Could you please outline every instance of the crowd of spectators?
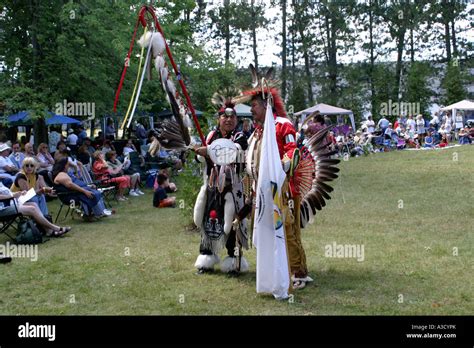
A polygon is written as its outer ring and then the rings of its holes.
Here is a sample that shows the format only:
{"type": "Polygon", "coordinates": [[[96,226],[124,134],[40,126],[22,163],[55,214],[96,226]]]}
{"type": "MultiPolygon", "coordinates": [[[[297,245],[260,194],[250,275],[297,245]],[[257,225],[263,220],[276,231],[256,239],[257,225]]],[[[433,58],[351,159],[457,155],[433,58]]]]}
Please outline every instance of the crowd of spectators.
{"type": "MultiPolygon", "coordinates": [[[[451,116],[447,113],[440,116],[436,113],[430,120],[420,115],[399,116],[393,124],[383,115],[376,123],[370,115],[362,124],[361,128],[354,132],[350,126],[336,126],[329,132],[328,141],[333,149],[337,150],[340,156],[347,154],[354,156],[358,156],[372,152],[383,152],[398,149],[428,149],[441,148],[457,144],[472,144],[474,137],[474,127],[472,123],[467,123],[464,127],[457,130],[454,129],[451,116]]],[[[327,119],[316,113],[309,116],[309,121],[302,127],[306,138],[327,125],[327,119]]]]}
{"type": "Polygon", "coordinates": [[[109,186],[114,188],[116,201],[128,201],[130,197],[137,197],[145,194],[142,190],[151,175],[151,186],[156,192],[153,199],[153,206],[160,207],[174,206],[175,198],[166,195],[177,190],[176,185],[170,182],[170,176],[179,172],[182,167],[181,154],[161,148],[154,156],[149,155],[148,148],[153,139],[153,132],[148,133],[142,124],[137,124],[134,136],[124,141],[115,140],[115,130],[112,122],[108,122],[104,138],[101,132],[92,140],[83,127],[68,130],[65,137],[61,128],[52,127],[48,135],[48,143],[40,143],[35,147],[32,143],[0,141],[0,198],[11,197],[16,199],[31,189],[35,189],[35,195],[21,209],[21,213],[31,217],[51,235],[61,235],[69,231],[70,227],[62,227],[52,224],[47,202],[58,198],[63,202],[68,202],[72,199],[79,202],[86,220],[91,221],[112,215],[115,211],[106,208],[103,187],[109,186]]]}

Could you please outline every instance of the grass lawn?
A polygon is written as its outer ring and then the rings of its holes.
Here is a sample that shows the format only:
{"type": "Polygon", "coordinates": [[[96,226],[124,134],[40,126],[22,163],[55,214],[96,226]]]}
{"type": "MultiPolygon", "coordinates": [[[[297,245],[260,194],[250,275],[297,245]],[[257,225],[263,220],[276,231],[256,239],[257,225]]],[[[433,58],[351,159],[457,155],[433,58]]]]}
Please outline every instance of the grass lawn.
{"type": "MultiPolygon", "coordinates": [[[[341,178],[336,181],[333,198],[311,226],[303,231],[303,243],[306,250],[310,274],[316,282],[295,294],[293,302],[278,302],[270,296],[257,295],[255,291],[255,249],[245,252],[251,264],[251,272],[236,278],[219,273],[197,276],[193,267],[199,244],[199,234],[185,229],[191,217],[186,217],[177,209],[152,209],[152,193],[148,190],[146,195],[123,203],[115,203],[116,215],[94,223],[68,219],[65,223],[73,226],[74,230],[63,238],[53,239],[39,246],[38,262],[15,258],[12,263],[0,266],[0,314],[17,315],[63,314],[148,315],[402,315],[474,315],[474,276],[474,145],[450,149],[434,151],[406,151],[375,154],[368,157],[353,158],[341,163],[341,178]],[[364,260],[360,262],[353,258],[325,258],[325,246],[334,242],[341,244],[359,244],[364,246],[364,260]]],[[[52,212],[57,212],[59,206],[54,202],[49,205],[52,212]]],[[[8,239],[1,235],[0,243],[8,239]]]]}

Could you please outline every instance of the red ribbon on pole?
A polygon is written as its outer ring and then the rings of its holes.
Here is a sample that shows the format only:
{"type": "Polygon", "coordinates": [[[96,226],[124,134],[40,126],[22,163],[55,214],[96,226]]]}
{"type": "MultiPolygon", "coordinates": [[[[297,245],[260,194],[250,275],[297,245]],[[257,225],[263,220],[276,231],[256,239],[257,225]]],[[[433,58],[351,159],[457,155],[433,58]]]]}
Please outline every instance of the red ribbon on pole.
{"type": "Polygon", "coordinates": [[[146,22],[144,16],[145,10],[146,9],[142,7],[139,12],[139,16],[136,22],[133,33],[126,59],[119,84],[116,93],[113,108],[113,112],[115,113],[124,81],[128,66],[129,66],[131,54],[134,46],[137,31],[139,23],[141,22],[143,26],[146,26],[146,22]]]}

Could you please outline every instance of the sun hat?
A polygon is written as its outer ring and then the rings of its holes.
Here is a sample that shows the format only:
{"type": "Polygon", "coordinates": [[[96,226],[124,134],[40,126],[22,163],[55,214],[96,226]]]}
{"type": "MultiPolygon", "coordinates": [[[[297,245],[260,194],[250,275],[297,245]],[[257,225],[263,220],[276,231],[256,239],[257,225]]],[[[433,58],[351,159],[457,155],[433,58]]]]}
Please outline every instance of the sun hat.
{"type": "Polygon", "coordinates": [[[8,149],[12,149],[11,148],[7,143],[4,143],[0,145],[0,152],[2,152],[8,149]]]}

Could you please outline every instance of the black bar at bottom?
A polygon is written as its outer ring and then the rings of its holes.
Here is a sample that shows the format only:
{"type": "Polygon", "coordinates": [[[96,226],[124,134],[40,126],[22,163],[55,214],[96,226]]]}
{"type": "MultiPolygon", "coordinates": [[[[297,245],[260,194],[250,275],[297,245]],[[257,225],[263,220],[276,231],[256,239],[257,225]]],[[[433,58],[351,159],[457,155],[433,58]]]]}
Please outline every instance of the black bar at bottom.
{"type": "Polygon", "coordinates": [[[440,345],[474,347],[474,316],[458,316],[440,317],[436,316],[372,317],[337,317],[333,316],[317,317],[280,317],[270,316],[234,317],[148,316],[125,317],[111,316],[76,316],[70,317],[48,316],[18,316],[12,317],[2,316],[0,320],[0,347],[6,348],[16,345],[32,345],[37,346],[61,344],[129,344],[134,347],[143,344],[221,344],[234,340],[247,341],[257,344],[322,344],[403,344],[431,346],[440,345]],[[53,327],[45,325],[54,325],[54,338],[53,327]]]}

